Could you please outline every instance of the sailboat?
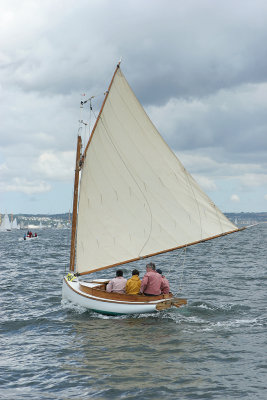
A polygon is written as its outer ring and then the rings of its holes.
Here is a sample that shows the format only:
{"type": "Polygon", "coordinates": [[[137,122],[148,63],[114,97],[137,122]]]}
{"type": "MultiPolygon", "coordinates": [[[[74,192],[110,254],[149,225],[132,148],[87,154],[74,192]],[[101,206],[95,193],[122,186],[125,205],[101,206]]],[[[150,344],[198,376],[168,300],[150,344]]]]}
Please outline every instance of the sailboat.
{"type": "Polygon", "coordinates": [[[11,222],[10,222],[8,214],[5,214],[0,227],[0,231],[11,231],[11,222]]]}
{"type": "Polygon", "coordinates": [[[19,230],[20,229],[20,225],[17,223],[17,219],[15,217],[14,220],[12,222],[11,226],[12,230],[19,230]]]}
{"type": "Polygon", "coordinates": [[[235,232],[240,231],[215,205],[194,180],[162,138],[136,97],[121,70],[119,62],[116,68],[89,139],[82,154],[81,135],[77,136],[76,166],[75,170],[72,227],[70,261],[70,272],[63,278],[62,298],[88,309],[105,314],[135,314],[157,312],[174,306],[179,307],[187,303],[186,299],[175,298],[172,294],[153,296],[107,293],[105,289],[108,280],[104,279],[83,280],[82,276],[186,247],[235,232]]]}

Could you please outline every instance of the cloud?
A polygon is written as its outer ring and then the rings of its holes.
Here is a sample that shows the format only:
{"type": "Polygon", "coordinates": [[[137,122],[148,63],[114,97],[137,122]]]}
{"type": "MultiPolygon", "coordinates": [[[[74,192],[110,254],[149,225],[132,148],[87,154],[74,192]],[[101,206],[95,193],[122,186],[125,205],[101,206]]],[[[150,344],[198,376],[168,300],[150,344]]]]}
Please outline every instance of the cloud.
{"type": "Polygon", "coordinates": [[[11,182],[7,184],[3,184],[1,181],[0,188],[0,192],[19,192],[24,193],[30,195],[38,193],[42,193],[47,192],[51,190],[51,186],[47,183],[43,181],[42,182],[38,181],[28,181],[27,179],[21,178],[13,178],[11,182]]]}
{"type": "Polygon", "coordinates": [[[238,195],[234,194],[231,196],[231,201],[236,202],[240,202],[240,199],[238,195]]]}
{"type": "MultiPolygon", "coordinates": [[[[248,84],[228,89],[221,90],[213,94],[202,98],[194,99],[188,99],[172,98],[163,106],[152,105],[148,109],[148,113],[155,124],[176,151],[181,151],[194,148],[212,148],[216,147],[223,148],[231,157],[234,153],[238,160],[248,161],[249,155],[256,151],[266,155],[267,143],[267,116],[265,112],[265,108],[267,103],[267,83],[260,83],[258,84],[248,84]]],[[[220,151],[217,156],[220,157],[220,151]]]]}
{"type": "Polygon", "coordinates": [[[245,174],[242,176],[240,178],[241,184],[242,182],[243,187],[253,187],[266,186],[267,184],[267,174],[254,174],[250,173],[252,174],[245,174]]]}
{"type": "Polygon", "coordinates": [[[203,190],[207,191],[211,191],[216,190],[217,187],[214,181],[211,179],[205,176],[195,175],[194,177],[198,183],[202,188],[203,190]]]}
{"type": "Polygon", "coordinates": [[[264,199],[267,200],[267,193],[265,196],[264,194],[264,199]]]}
{"type": "MultiPolygon", "coordinates": [[[[166,141],[205,190],[215,194],[225,190],[226,185],[230,183],[231,192],[239,195],[242,191],[242,200],[253,191],[260,190],[261,203],[254,204],[246,197],[250,207],[263,207],[263,191],[266,185],[267,165],[267,58],[263,56],[267,37],[267,4],[265,0],[238,0],[234,2],[227,0],[215,4],[213,0],[164,1],[160,0],[119,0],[113,3],[106,1],[67,0],[63,2],[23,0],[0,3],[0,161],[1,191],[5,188],[51,188],[51,203],[57,204],[59,182],[72,186],[72,180],[78,121],[81,117],[79,106],[81,92],[89,96],[96,95],[92,108],[97,113],[117,62],[122,55],[122,70],[138,98],[166,141]]],[[[91,117],[89,107],[85,107],[82,117],[88,123],[91,117]]],[[[231,208],[230,192],[226,193],[224,208],[231,208]]]]}
{"type": "Polygon", "coordinates": [[[74,174],[75,152],[57,152],[56,154],[53,152],[45,152],[40,155],[36,163],[35,172],[44,178],[48,178],[53,180],[70,181],[72,180],[74,174]]]}

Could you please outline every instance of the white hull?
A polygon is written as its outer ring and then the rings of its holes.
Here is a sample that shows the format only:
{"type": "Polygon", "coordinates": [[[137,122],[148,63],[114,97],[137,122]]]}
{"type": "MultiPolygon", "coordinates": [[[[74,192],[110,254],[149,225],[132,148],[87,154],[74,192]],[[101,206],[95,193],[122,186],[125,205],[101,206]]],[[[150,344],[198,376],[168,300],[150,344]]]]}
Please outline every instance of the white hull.
{"type": "Polygon", "coordinates": [[[38,237],[39,236],[35,237],[35,236],[30,237],[26,236],[27,237],[23,239],[25,240],[29,241],[27,240],[37,239],[38,237]]]}
{"type": "MultiPolygon", "coordinates": [[[[151,301],[141,302],[131,302],[107,299],[102,298],[93,296],[80,290],[79,280],[75,279],[74,281],[68,281],[65,277],[63,281],[62,294],[62,298],[82,307],[104,314],[113,314],[117,315],[134,314],[138,314],[158,312],[157,305],[164,303],[164,304],[171,301],[164,299],[151,301]]],[[[97,287],[97,284],[92,283],[88,283],[82,282],[89,287],[97,287]]],[[[169,304],[167,308],[171,306],[170,302],[169,304]]]]}

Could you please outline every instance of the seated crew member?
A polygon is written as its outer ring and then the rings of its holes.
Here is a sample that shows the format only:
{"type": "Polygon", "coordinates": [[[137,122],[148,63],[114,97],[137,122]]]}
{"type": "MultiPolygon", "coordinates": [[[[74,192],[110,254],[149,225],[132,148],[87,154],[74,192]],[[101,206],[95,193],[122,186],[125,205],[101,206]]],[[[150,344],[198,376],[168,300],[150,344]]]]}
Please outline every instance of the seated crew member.
{"type": "Polygon", "coordinates": [[[116,271],[116,277],[110,280],[108,284],[107,283],[106,291],[109,292],[121,293],[125,293],[125,290],[127,279],[123,277],[123,271],[119,269],[119,270],[116,271]]]}
{"type": "Polygon", "coordinates": [[[162,274],[162,270],[160,269],[156,269],[156,272],[162,276],[163,286],[161,293],[164,294],[169,294],[170,290],[170,287],[169,282],[165,276],[163,275],[162,274]]]}
{"type": "Polygon", "coordinates": [[[137,294],[140,292],[141,282],[140,278],[139,277],[139,271],[136,269],[135,268],[132,272],[132,276],[131,278],[127,280],[126,287],[126,293],[129,294],[137,294]]]}
{"type": "Polygon", "coordinates": [[[156,272],[155,264],[153,263],[149,263],[146,267],[146,271],[147,271],[142,280],[141,285],[140,292],[146,295],[151,295],[153,296],[160,295],[163,288],[163,283],[161,275],[156,272]]]}

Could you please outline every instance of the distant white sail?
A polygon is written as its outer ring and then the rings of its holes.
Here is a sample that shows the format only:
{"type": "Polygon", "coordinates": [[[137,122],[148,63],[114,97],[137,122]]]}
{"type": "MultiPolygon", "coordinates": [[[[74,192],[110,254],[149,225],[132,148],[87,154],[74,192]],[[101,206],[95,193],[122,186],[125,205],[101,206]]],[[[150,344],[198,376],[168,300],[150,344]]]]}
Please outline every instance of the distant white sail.
{"type": "Polygon", "coordinates": [[[8,214],[5,214],[4,219],[3,217],[2,223],[0,229],[2,231],[10,231],[11,229],[11,224],[9,219],[8,214]]]}
{"type": "Polygon", "coordinates": [[[63,229],[63,225],[60,221],[57,223],[57,227],[55,228],[59,229],[63,229]]]}
{"type": "Polygon", "coordinates": [[[120,69],[116,73],[105,104],[85,156],[81,175],[77,231],[76,258],[76,272],[87,272],[152,254],[156,254],[230,232],[239,229],[229,221],[202,190],[163,140],[129,86],[120,69]]]}
{"type": "Polygon", "coordinates": [[[16,230],[20,229],[20,227],[17,222],[17,221],[16,217],[12,222],[11,227],[12,230],[16,230]]]}

